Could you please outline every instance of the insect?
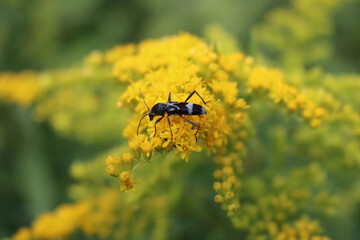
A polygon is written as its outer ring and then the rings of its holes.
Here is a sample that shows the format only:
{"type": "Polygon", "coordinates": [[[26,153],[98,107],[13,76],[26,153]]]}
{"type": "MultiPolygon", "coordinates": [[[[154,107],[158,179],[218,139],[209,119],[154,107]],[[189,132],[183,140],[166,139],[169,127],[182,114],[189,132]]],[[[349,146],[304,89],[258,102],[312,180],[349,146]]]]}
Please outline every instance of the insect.
{"type": "Polygon", "coordinates": [[[171,93],[169,93],[168,99],[168,103],[158,103],[153,106],[151,111],[145,101],[145,100],[140,88],[140,92],[144,102],[149,112],[141,117],[137,130],[137,135],[139,130],[140,124],[142,120],[145,116],[149,116],[151,122],[155,116],[162,116],[156,120],[155,125],[155,129],[154,138],[156,135],[156,124],[161,121],[164,117],[166,112],[171,135],[171,145],[173,142],[173,136],[171,128],[171,125],[169,117],[171,115],[178,115],[186,121],[196,127],[198,128],[195,134],[195,138],[197,142],[196,134],[198,133],[200,126],[197,124],[183,117],[182,115],[201,115],[206,114],[205,107],[197,104],[191,103],[186,102],[195,94],[197,94],[205,105],[206,103],[200,95],[195,91],[189,94],[188,98],[183,102],[179,102],[171,101],[171,93]]]}

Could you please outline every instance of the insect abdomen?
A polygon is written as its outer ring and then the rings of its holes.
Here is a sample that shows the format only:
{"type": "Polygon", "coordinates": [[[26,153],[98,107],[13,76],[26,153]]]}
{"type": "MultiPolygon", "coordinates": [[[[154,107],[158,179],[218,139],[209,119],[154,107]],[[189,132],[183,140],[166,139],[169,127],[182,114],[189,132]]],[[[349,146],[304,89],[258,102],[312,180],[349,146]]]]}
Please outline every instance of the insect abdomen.
{"type": "Polygon", "coordinates": [[[203,107],[203,106],[191,103],[189,103],[187,104],[188,110],[188,115],[199,115],[206,114],[205,107],[203,107]]]}
{"type": "Polygon", "coordinates": [[[168,103],[167,109],[167,113],[171,115],[199,115],[206,114],[205,108],[203,106],[191,103],[185,103],[171,102],[173,103],[168,103]]]}

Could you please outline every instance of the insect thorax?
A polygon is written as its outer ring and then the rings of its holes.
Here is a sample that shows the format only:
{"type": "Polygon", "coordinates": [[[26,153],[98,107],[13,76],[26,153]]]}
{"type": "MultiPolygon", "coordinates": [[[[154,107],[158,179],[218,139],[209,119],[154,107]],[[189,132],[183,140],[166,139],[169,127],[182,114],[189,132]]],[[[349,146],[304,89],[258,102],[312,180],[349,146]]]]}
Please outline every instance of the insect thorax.
{"type": "Polygon", "coordinates": [[[166,104],[162,103],[158,103],[152,107],[151,112],[154,115],[163,115],[165,112],[165,108],[166,104]]]}

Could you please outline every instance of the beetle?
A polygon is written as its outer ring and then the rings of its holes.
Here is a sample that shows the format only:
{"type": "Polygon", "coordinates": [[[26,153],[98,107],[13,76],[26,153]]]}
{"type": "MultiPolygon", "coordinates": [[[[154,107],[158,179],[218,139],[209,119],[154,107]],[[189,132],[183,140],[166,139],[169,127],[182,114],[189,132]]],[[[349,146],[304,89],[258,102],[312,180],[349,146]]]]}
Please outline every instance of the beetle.
{"type": "Polygon", "coordinates": [[[171,115],[178,115],[186,121],[196,127],[198,128],[195,134],[195,138],[197,142],[196,134],[198,133],[200,126],[197,124],[183,117],[182,115],[202,115],[206,114],[205,107],[197,104],[186,102],[196,93],[205,105],[206,103],[200,95],[195,91],[191,92],[184,102],[171,101],[171,93],[169,93],[168,99],[167,103],[158,103],[153,106],[151,111],[145,101],[144,97],[140,89],[139,89],[144,102],[149,112],[147,114],[143,115],[139,122],[137,129],[137,134],[138,134],[141,121],[145,116],[149,116],[151,122],[155,116],[162,116],[155,121],[155,129],[154,138],[156,135],[156,124],[162,120],[165,116],[165,112],[167,115],[167,120],[169,125],[171,136],[171,145],[173,142],[173,136],[171,128],[171,125],[169,117],[171,115]]]}

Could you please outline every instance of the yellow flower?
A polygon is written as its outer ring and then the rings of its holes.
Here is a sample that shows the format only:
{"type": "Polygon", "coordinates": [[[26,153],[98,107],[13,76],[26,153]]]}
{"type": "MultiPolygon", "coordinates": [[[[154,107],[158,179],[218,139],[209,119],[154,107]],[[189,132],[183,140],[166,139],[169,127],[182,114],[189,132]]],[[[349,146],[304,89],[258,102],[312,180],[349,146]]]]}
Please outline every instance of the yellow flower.
{"type": "Polygon", "coordinates": [[[306,119],[310,119],[312,116],[312,110],[310,109],[305,109],[304,111],[303,109],[302,116],[306,119]]]}
{"type": "Polygon", "coordinates": [[[224,202],[224,198],[220,195],[216,195],[214,199],[215,202],[218,203],[223,203],[224,202]]]}
{"type": "Polygon", "coordinates": [[[226,166],[228,167],[224,167],[222,170],[222,171],[225,175],[229,176],[233,174],[233,170],[232,167],[226,166]]]}
{"type": "Polygon", "coordinates": [[[108,165],[106,168],[106,173],[112,176],[117,177],[119,173],[118,172],[116,168],[112,165],[108,165]]]}
{"type": "Polygon", "coordinates": [[[222,190],[222,186],[220,182],[215,182],[213,185],[214,190],[217,192],[221,191],[222,190]]]}
{"type": "Polygon", "coordinates": [[[136,135],[132,138],[131,139],[128,143],[129,145],[130,150],[134,151],[138,150],[147,137],[143,134],[138,134],[140,135],[136,135]]]}
{"type": "Polygon", "coordinates": [[[287,103],[287,108],[292,111],[296,110],[297,108],[297,102],[294,100],[292,100],[287,103]]]}
{"type": "Polygon", "coordinates": [[[214,178],[219,179],[223,176],[221,175],[223,175],[221,170],[216,170],[214,173],[214,178]]]}
{"type": "Polygon", "coordinates": [[[231,212],[236,212],[238,210],[238,206],[236,204],[232,204],[228,206],[228,210],[231,212]]]}
{"type": "Polygon", "coordinates": [[[228,192],[225,194],[225,199],[228,201],[234,199],[235,195],[234,192],[230,192],[232,191],[228,192]]]}
{"type": "Polygon", "coordinates": [[[148,141],[146,141],[141,144],[141,148],[146,156],[149,157],[151,152],[152,152],[153,148],[152,144],[148,141]]]}
{"type": "Polygon", "coordinates": [[[243,98],[241,98],[237,100],[235,104],[235,108],[238,110],[242,110],[245,109],[250,108],[249,104],[248,106],[246,102],[243,98]]]}
{"type": "Polygon", "coordinates": [[[27,106],[33,103],[36,99],[40,97],[46,88],[46,84],[42,81],[47,79],[43,78],[42,79],[42,75],[31,71],[24,71],[19,73],[0,73],[0,100],[4,99],[3,100],[20,104],[24,106],[27,106]]]}
{"type": "Polygon", "coordinates": [[[314,128],[318,128],[321,124],[321,120],[319,119],[313,119],[310,124],[311,127],[314,128]]]}
{"type": "Polygon", "coordinates": [[[126,164],[132,163],[133,157],[134,156],[130,153],[128,152],[123,154],[123,159],[124,163],[128,163],[126,164]]]}
{"type": "Polygon", "coordinates": [[[326,111],[322,108],[319,107],[315,109],[314,112],[315,117],[320,118],[323,116],[324,116],[325,112],[326,111]]]}
{"type": "Polygon", "coordinates": [[[219,60],[219,64],[222,66],[224,70],[228,72],[232,72],[237,68],[238,68],[240,64],[239,63],[244,60],[244,56],[242,53],[236,52],[237,53],[228,54],[220,56],[219,60]]]}
{"type": "Polygon", "coordinates": [[[130,177],[130,176],[129,172],[125,171],[126,172],[121,172],[119,176],[120,180],[123,181],[127,181],[130,177]]]}
{"type": "Polygon", "coordinates": [[[126,194],[128,191],[129,190],[133,190],[131,191],[135,192],[134,185],[140,182],[140,180],[136,180],[135,182],[133,174],[128,171],[124,171],[119,174],[120,184],[121,184],[120,191],[126,190],[125,191],[126,194]]]}

